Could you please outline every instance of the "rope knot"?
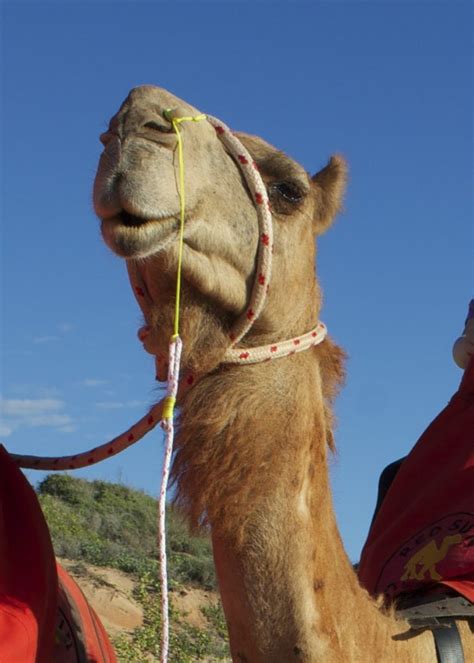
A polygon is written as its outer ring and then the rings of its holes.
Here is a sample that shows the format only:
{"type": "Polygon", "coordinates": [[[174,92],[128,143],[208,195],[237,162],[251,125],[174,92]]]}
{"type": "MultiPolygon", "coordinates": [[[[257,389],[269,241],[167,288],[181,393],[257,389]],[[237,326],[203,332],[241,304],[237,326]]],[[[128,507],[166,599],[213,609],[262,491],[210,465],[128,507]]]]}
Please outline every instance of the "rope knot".
{"type": "Polygon", "coordinates": [[[163,429],[165,424],[166,420],[172,419],[174,414],[174,409],[176,402],[176,398],[172,396],[167,396],[164,401],[163,409],[162,414],[162,425],[163,429]]]}

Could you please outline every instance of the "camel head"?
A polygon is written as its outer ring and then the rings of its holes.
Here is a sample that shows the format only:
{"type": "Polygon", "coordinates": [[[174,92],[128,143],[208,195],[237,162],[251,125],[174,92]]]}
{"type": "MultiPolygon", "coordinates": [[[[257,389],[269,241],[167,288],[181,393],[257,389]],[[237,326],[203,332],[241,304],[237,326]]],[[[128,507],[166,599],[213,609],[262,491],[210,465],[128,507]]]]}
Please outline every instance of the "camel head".
{"type": "MultiPolygon", "coordinates": [[[[170,335],[177,262],[177,239],[179,219],[177,140],[166,111],[172,109],[173,116],[197,116],[199,111],[166,91],[155,86],[141,86],[132,90],[100,139],[104,145],[94,185],[94,207],[101,221],[104,240],[113,251],[138,269],[154,304],[147,323],[155,336],[153,353],[164,352],[170,335]]],[[[234,320],[245,310],[253,286],[259,233],[256,208],[245,183],[239,166],[229,154],[212,125],[207,121],[181,123],[185,165],[186,217],[184,242],[182,334],[185,348],[184,365],[202,370],[205,356],[211,352],[214,364],[229,345],[228,334],[234,320]]],[[[328,228],[340,207],[345,181],[345,162],[334,155],[325,168],[312,177],[297,163],[261,139],[243,134],[236,134],[255,160],[268,191],[274,223],[273,273],[264,312],[243,344],[265,343],[306,332],[318,321],[320,297],[314,274],[314,237],[328,228]]]]}

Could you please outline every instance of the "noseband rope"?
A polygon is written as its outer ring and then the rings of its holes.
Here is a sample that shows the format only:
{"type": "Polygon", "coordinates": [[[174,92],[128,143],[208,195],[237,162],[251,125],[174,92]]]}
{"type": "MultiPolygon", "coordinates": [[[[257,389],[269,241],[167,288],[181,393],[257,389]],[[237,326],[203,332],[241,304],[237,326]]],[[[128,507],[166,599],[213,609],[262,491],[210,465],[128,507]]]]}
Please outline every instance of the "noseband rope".
{"type": "MultiPolygon", "coordinates": [[[[259,233],[255,278],[248,306],[235,323],[229,334],[230,346],[224,355],[223,363],[243,365],[266,361],[294,354],[320,344],[327,335],[325,324],[321,323],[307,333],[289,340],[252,348],[236,348],[237,344],[250,330],[262,312],[268,292],[271,276],[273,244],[273,230],[271,209],[265,185],[255,162],[248,151],[226,125],[211,116],[201,115],[193,117],[173,117],[173,111],[165,111],[164,116],[171,123],[177,138],[179,177],[180,222],[175,314],[173,334],[170,340],[167,389],[167,395],[133,426],[129,430],[110,441],[89,451],[72,456],[46,457],[11,454],[17,465],[24,468],[46,470],[61,470],[76,469],[94,464],[111,457],[135,443],[160,422],[166,436],[164,461],[159,502],[159,549],[162,592],[162,630],[161,663],[168,661],[169,635],[168,597],[166,563],[165,518],[166,497],[173,447],[175,405],[201,376],[187,373],[179,386],[180,360],[182,344],[179,334],[180,299],[185,217],[185,201],[183,145],[179,125],[184,122],[196,122],[207,119],[241,170],[257,210],[259,233]]],[[[134,261],[127,261],[130,280],[138,303],[147,320],[153,302],[134,261]]],[[[139,337],[146,349],[150,328],[146,325],[139,330],[139,337]]]]}

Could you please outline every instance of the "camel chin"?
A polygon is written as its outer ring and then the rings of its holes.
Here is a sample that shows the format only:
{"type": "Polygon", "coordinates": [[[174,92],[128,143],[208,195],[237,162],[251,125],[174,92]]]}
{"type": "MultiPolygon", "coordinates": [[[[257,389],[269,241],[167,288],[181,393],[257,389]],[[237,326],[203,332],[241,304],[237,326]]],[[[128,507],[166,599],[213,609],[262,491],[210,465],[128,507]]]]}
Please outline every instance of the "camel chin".
{"type": "Polygon", "coordinates": [[[162,251],[177,238],[178,223],[175,216],[160,218],[140,219],[139,223],[134,224],[124,223],[122,216],[118,215],[107,219],[102,219],[101,230],[104,240],[111,250],[121,257],[129,259],[137,259],[149,257],[162,251]]]}

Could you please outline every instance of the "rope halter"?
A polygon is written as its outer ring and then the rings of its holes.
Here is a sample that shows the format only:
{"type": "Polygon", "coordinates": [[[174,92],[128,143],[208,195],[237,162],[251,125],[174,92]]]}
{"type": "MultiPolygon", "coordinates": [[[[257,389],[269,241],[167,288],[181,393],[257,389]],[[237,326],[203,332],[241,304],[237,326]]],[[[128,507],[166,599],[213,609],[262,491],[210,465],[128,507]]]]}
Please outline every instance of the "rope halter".
{"type": "MultiPolygon", "coordinates": [[[[305,334],[285,341],[252,348],[237,348],[237,344],[250,330],[259,317],[265,305],[272,273],[273,235],[273,226],[271,209],[266,187],[260,174],[256,163],[246,148],[227,126],[214,117],[207,115],[187,118],[178,118],[178,121],[193,121],[205,119],[213,126],[218,136],[241,170],[248,187],[257,211],[259,230],[259,240],[256,260],[255,277],[249,303],[234,325],[229,334],[230,345],[224,356],[222,363],[233,364],[251,364],[283,357],[305,350],[322,342],[327,334],[327,329],[323,323],[319,323],[305,334]]],[[[149,320],[149,313],[153,302],[145,283],[139,272],[135,261],[129,260],[127,264],[131,284],[136,298],[145,318],[149,320]]],[[[154,355],[155,351],[150,340],[150,328],[146,325],[139,329],[138,336],[146,351],[154,355]]],[[[158,357],[157,360],[157,375],[160,370],[158,357]]]]}
{"type": "MultiPolygon", "coordinates": [[[[271,276],[273,234],[272,217],[267,192],[255,162],[247,150],[226,125],[211,116],[205,116],[215,129],[217,135],[242,171],[257,209],[259,228],[259,239],[255,280],[249,304],[234,326],[229,335],[229,348],[224,357],[224,363],[245,364],[271,360],[300,352],[321,343],[326,336],[327,331],[324,323],[319,323],[305,334],[289,340],[254,348],[237,348],[237,344],[249,331],[263,309],[271,276]]],[[[152,407],[141,419],[127,430],[110,441],[87,451],[69,456],[51,457],[12,454],[18,465],[25,468],[43,470],[71,470],[89,466],[111,457],[137,442],[163,419],[164,398],[152,407]]],[[[151,299],[145,284],[132,260],[127,262],[131,284],[139,305],[145,316],[151,304],[151,299]]],[[[177,390],[177,403],[201,376],[191,374],[186,374],[182,379],[177,390]]],[[[139,337],[146,349],[146,340],[150,330],[143,326],[139,332],[139,337]]]]}
{"type": "MultiPolygon", "coordinates": [[[[256,272],[249,305],[234,325],[229,335],[231,345],[224,356],[224,363],[253,363],[290,354],[316,344],[324,339],[327,329],[322,325],[304,335],[279,344],[239,350],[235,346],[249,331],[263,310],[271,277],[273,242],[272,215],[266,189],[256,164],[246,149],[227,127],[214,118],[207,117],[225,146],[240,166],[256,206],[259,225],[259,239],[256,264],[256,272]]],[[[179,375],[179,364],[182,345],[179,335],[179,310],[181,290],[181,273],[184,238],[185,206],[183,145],[179,127],[180,122],[203,120],[205,116],[174,118],[167,112],[177,137],[179,170],[180,224],[176,294],[175,321],[169,348],[168,386],[162,416],[161,425],[165,432],[165,453],[159,503],[159,523],[158,532],[162,596],[161,600],[162,634],[160,658],[161,663],[167,663],[169,648],[169,610],[165,515],[167,487],[170,470],[174,438],[173,412],[178,391],[179,375]]],[[[145,318],[149,319],[150,309],[153,303],[135,262],[128,261],[128,269],[133,289],[145,318]]],[[[150,332],[146,325],[138,332],[146,350],[154,352],[148,343],[150,332]]]]}
{"type": "MultiPolygon", "coordinates": [[[[235,346],[250,330],[260,315],[264,307],[271,278],[273,242],[272,216],[267,191],[256,164],[247,150],[225,125],[215,118],[203,116],[175,118],[165,112],[165,117],[171,122],[178,140],[179,174],[180,223],[175,320],[170,346],[167,396],[131,429],[112,441],[83,454],[70,457],[50,458],[14,456],[19,466],[40,469],[73,469],[98,462],[117,453],[137,441],[160,421],[165,433],[165,454],[160,491],[158,533],[162,595],[161,599],[162,637],[160,657],[161,663],[167,663],[169,648],[169,610],[165,522],[166,496],[173,448],[174,430],[173,411],[178,398],[191,387],[197,376],[187,375],[179,387],[179,369],[182,344],[179,335],[179,317],[185,212],[184,171],[183,147],[179,127],[180,122],[208,120],[229,152],[241,169],[257,210],[259,229],[259,238],[256,262],[256,274],[248,306],[235,323],[229,335],[230,345],[224,356],[224,363],[242,364],[259,362],[289,355],[321,343],[326,335],[326,327],[321,323],[304,335],[275,344],[251,348],[240,349],[235,346]]],[[[152,300],[135,262],[130,260],[127,264],[132,287],[145,319],[149,319],[152,300]]],[[[139,337],[148,351],[153,349],[146,344],[151,332],[146,325],[139,332],[139,337]]]]}

